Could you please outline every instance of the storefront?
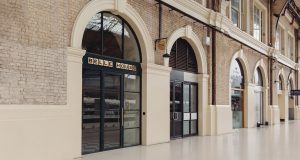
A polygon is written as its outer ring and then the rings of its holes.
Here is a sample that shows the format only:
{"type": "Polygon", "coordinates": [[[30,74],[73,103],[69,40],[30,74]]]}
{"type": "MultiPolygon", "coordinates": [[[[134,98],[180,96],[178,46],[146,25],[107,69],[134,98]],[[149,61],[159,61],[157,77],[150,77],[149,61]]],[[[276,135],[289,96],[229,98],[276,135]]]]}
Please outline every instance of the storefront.
{"type": "Polygon", "coordinates": [[[194,52],[192,48],[186,40],[179,38],[174,44],[171,50],[170,59],[169,63],[172,68],[171,74],[170,89],[170,135],[171,139],[184,137],[188,136],[197,135],[198,133],[198,94],[197,71],[197,63],[194,52]]]}
{"type": "Polygon", "coordinates": [[[92,153],[107,150],[137,145],[141,144],[141,68],[140,64],[141,60],[140,48],[135,34],[125,20],[120,17],[108,12],[99,12],[92,18],[86,27],[83,38],[82,47],[87,51],[83,59],[83,68],[82,77],[83,81],[82,94],[82,154],[92,153]]]}
{"type": "Polygon", "coordinates": [[[235,59],[232,63],[230,70],[231,86],[231,102],[232,116],[233,128],[243,128],[244,126],[244,79],[242,67],[238,59],[235,59]]]}

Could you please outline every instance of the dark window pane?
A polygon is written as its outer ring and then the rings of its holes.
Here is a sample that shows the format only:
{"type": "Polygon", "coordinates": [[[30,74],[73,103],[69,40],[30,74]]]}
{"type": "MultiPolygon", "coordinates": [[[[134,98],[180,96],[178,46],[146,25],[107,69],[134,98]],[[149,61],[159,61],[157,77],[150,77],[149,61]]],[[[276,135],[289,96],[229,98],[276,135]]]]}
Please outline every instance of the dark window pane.
{"type": "Polygon", "coordinates": [[[83,72],[83,96],[82,117],[82,154],[92,153],[95,152],[99,151],[100,135],[100,115],[99,117],[100,111],[100,72],[91,70],[84,69],[83,72]]]}
{"type": "Polygon", "coordinates": [[[104,89],[107,90],[107,89],[115,91],[119,91],[120,89],[120,76],[116,75],[104,74],[104,89]]]}
{"type": "Polygon", "coordinates": [[[198,71],[197,63],[194,51],[190,45],[186,40],[180,38],[180,39],[177,40],[172,47],[170,55],[169,64],[170,67],[181,70],[197,73],[198,71]]]}
{"type": "Polygon", "coordinates": [[[191,85],[191,96],[190,94],[191,98],[191,112],[197,112],[197,86],[195,85],[191,85]]]}
{"type": "Polygon", "coordinates": [[[108,149],[113,148],[120,147],[120,130],[112,130],[110,131],[104,131],[104,149],[108,149]]]}
{"type": "Polygon", "coordinates": [[[195,121],[191,121],[191,134],[196,134],[197,132],[197,120],[193,120],[195,121]]]}
{"type": "Polygon", "coordinates": [[[120,58],[121,60],[122,56],[122,39],[123,27],[122,20],[116,16],[113,15],[108,13],[103,13],[103,55],[111,57],[120,58]]]}
{"type": "Polygon", "coordinates": [[[140,54],[138,44],[136,39],[133,33],[129,27],[127,26],[129,25],[124,24],[124,59],[127,60],[136,62],[140,62],[140,54]]]}
{"type": "Polygon", "coordinates": [[[97,14],[93,16],[89,23],[87,24],[83,37],[82,44],[82,48],[88,52],[100,54],[102,53],[101,47],[102,43],[102,39],[101,20],[101,13],[97,13],[97,14]]]}

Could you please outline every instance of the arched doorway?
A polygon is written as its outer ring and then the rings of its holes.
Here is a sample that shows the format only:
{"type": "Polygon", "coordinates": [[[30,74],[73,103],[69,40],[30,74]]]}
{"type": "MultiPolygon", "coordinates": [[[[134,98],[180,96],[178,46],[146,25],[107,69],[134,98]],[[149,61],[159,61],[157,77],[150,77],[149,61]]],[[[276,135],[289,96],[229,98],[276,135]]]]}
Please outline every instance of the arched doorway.
{"type": "Polygon", "coordinates": [[[264,101],[264,95],[263,86],[264,86],[263,82],[263,78],[261,69],[258,66],[257,69],[255,71],[254,75],[255,91],[254,89],[255,97],[255,117],[256,123],[260,125],[260,124],[264,124],[265,121],[264,116],[264,111],[263,107],[264,101]]]}
{"type": "Polygon", "coordinates": [[[244,126],[244,74],[241,63],[240,63],[238,59],[234,59],[232,62],[230,70],[231,88],[231,103],[233,127],[234,129],[239,128],[243,128],[244,126]]]}
{"type": "Polygon", "coordinates": [[[295,109],[294,111],[295,107],[295,100],[294,95],[293,97],[290,93],[290,91],[294,89],[293,80],[294,79],[290,78],[288,84],[288,101],[289,111],[288,109],[289,115],[289,120],[294,120],[295,118],[295,109]]]}
{"type": "Polygon", "coordinates": [[[138,41],[135,34],[127,22],[121,17],[108,12],[99,12],[93,16],[87,25],[83,37],[82,44],[82,48],[86,50],[86,54],[83,58],[82,73],[83,84],[82,89],[82,154],[92,153],[112,149],[138,145],[141,143],[141,69],[140,63],[142,58],[138,41]]]}
{"type": "Polygon", "coordinates": [[[170,54],[169,64],[172,69],[171,73],[170,92],[170,136],[172,139],[182,137],[194,135],[198,134],[198,92],[197,75],[198,71],[197,67],[197,63],[194,51],[190,44],[184,39],[180,38],[173,44],[170,54]]]}

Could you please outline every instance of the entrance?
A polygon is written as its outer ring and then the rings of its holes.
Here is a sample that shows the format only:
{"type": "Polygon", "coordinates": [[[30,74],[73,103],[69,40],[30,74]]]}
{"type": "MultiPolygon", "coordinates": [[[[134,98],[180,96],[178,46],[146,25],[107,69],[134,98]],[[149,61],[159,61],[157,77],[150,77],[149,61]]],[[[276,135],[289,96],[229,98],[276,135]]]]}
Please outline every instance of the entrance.
{"type": "Polygon", "coordinates": [[[100,12],[94,15],[86,27],[82,42],[82,48],[87,51],[83,59],[83,73],[82,77],[83,81],[82,92],[82,154],[92,153],[107,150],[137,145],[141,144],[141,68],[140,64],[141,60],[141,56],[139,44],[133,31],[126,21],[121,17],[108,12],[100,12]]]}
{"type": "Polygon", "coordinates": [[[238,59],[236,59],[232,62],[230,70],[231,86],[231,100],[232,118],[233,128],[243,128],[244,126],[244,100],[243,96],[244,88],[244,79],[242,67],[238,59]]]}
{"type": "Polygon", "coordinates": [[[82,117],[83,129],[83,135],[82,139],[83,143],[83,154],[112,149],[136,145],[140,144],[140,86],[140,79],[138,75],[126,74],[116,74],[111,72],[99,71],[87,68],[83,68],[83,113],[82,117]]]}
{"type": "Polygon", "coordinates": [[[196,135],[198,132],[197,127],[198,129],[198,122],[197,124],[198,119],[197,114],[198,116],[197,110],[198,106],[196,105],[198,104],[197,99],[197,84],[188,82],[185,82],[171,81],[170,86],[170,123],[171,129],[170,134],[171,138],[178,138],[188,136],[196,135]]]}

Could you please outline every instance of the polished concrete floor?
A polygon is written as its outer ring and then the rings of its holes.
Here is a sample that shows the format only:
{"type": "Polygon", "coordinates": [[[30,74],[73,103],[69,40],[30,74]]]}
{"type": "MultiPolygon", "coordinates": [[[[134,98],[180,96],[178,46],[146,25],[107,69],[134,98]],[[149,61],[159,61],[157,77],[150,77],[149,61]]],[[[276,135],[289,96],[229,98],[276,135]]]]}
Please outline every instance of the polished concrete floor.
{"type": "Polygon", "coordinates": [[[83,156],[83,160],[300,160],[300,121],[290,121],[290,122],[277,125],[260,128],[242,129],[236,130],[231,134],[216,136],[199,136],[173,140],[169,143],[166,143],[148,146],[140,146],[114,150],[97,153],[83,156]]]}

